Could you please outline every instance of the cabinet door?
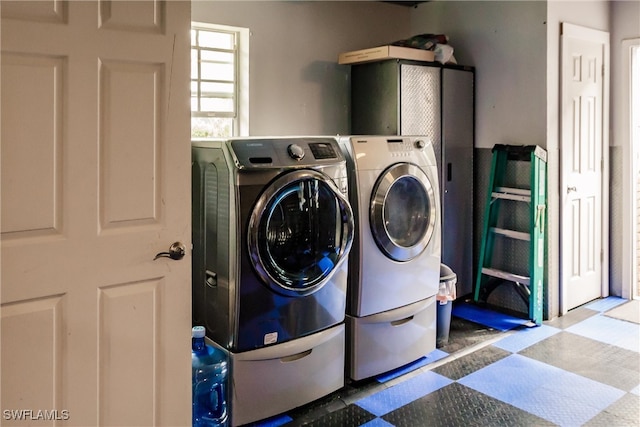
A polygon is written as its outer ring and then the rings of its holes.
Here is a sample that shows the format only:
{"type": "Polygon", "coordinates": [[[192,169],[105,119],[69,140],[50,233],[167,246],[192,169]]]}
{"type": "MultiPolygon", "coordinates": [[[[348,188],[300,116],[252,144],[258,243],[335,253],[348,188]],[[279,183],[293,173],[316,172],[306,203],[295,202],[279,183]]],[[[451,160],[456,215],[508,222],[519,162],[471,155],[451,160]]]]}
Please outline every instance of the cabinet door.
{"type": "Polygon", "coordinates": [[[440,176],[443,202],[442,207],[443,229],[442,262],[451,267],[458,277],[458,297],[472,292],[473,281],[473,198],[474,194],[473,181],[474,115],[474,79],[473,72],[465,70],[444,68],[442,83],[443,87],[442,106],[442,143],[443,149],[440,176]]]}
{"type": "Polygon", "coordinates": [[[401,120],[400,135],[420,135],[428,137],[433,143],[437,161],[440,169],[441,149],[441,124],[440,120],[441,114],[441,67],[403,63],[400,69],[400,116],[401,120]]]}
{"type": "Polygon", "coordinates": [[[352,93],[351,110],[351,132],[355,135],[399,135],[399,100],[398,61],[390,60],[356,65],[352,66],[351,77],[351,89],[352,93]]]}

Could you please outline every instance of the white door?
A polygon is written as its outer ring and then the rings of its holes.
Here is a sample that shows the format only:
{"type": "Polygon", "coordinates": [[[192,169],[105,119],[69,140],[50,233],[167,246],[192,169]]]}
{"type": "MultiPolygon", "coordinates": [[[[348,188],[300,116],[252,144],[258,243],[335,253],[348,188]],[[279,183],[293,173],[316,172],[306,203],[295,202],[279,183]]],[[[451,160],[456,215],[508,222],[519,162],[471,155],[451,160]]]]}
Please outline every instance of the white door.
{"type": "Polygon", "coordinates": [[[177,240],[191,248],[190,218],[189,42],[190,2],[145,1],[1,1],[1,8],[1,327],[1,406],[4,425],[33,425],[34,420],[58,420],[57,425],[189,425],[191,410],[189,352],[191,319],[190,250],[181,261],[153,257],[177,240]]]}
{"type": "Polygon", "coordinates": [[[609,130],[603,124],[606,102],[606,60],[608,56],[609,34],[563,23],[562,32],[562,68],[561,83],[562,87],[561,180],[561,216],[562,220],[561,237],[561,309],[562,313],[603,295],[603,230],[605,221],[603,217],[603,148],[605,144],[605,133],[609,130]]]}

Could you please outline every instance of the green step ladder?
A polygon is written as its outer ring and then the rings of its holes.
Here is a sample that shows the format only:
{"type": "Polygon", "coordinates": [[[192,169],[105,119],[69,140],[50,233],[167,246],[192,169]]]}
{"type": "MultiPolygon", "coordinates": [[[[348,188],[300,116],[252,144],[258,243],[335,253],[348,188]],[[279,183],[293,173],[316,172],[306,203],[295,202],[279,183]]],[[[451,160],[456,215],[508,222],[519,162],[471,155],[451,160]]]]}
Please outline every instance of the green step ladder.
{"type": "Polygon", "coordinates": [[[474,293],[474,302],[487,302],[488,297],[497,287],[509,283],[514,285],[515,289],[528,307],[529,326],[541,325],[543,316],[543,290],[545,255],[547,236],[546,224],[547,206],[546,176],[547,152],[541,147],[534,145],[521,146],[498,144],[492,148],[492,162],[488,196],[485,213],[477,274],[474,293]],[[494,246],[496,237],[528,242],[528,274],[518,274],[494,267],[492,261],[495,255],[494,246]],[[499,227],[500,221],[504,222],[503,200],[528,204],[528,230],[515,230],[499,227]],[[505,177],[508,163],[513,161],[530,162],[530,181],[529,188],[517,188],[505,186],[505,177]]]}

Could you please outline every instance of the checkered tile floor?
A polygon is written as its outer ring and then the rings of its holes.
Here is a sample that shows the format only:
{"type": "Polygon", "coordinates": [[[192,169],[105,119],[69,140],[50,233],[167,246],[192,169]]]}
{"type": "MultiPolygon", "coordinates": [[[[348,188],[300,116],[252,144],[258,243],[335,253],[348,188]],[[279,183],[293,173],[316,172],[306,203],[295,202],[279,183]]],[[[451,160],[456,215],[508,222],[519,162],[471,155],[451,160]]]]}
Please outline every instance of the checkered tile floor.
{"type": "Polygon", "coordinates": [[[611,297],[580,307],[566,315],[533,328],[492,329],[477,343],[467,343],[467,348],[442,347],[410,366],[361,384],[353,385],[309,406],[254,424],[255,427],[304,425],[345,427],[350,426],[380,427],[385,426],[584,426],[640,426],[640,325],[609,317],[603,313],[627,300],[611,297]]]}

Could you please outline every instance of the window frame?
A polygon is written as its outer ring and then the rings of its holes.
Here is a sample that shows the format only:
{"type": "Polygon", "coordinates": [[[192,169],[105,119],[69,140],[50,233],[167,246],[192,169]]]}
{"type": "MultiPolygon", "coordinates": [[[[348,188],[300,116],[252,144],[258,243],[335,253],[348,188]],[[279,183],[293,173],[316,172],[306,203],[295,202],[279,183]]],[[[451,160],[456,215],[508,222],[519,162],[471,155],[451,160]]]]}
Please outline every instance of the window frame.
{"type": "MultiPolygon", "coordinates": [[[[191,110],[191,118],[228,118],[232,119],[231,136],[248,136],[249,123],[248,106],[249,73],[248,60],[250,30],[246,28],[200,22],[192,21],[190,30],[207,31],[230,34],[234,37],[234,46],[230,49],[202,47],[197,41],[195,45],[192,39],[191,49],[197,49],[198,72],[195,77],[191,73],[190,88],[195,82],[197,86],[196,90],[198,101],[198,110],[191,110]],[[232,53],[234,60],[233,81],[210,79],[202,79],[200,68],[202,51],[232,53]],[[234,87],[232,94],[221,92],[216,94],[223,98],[232,98],[233,112],[217,111],[201,111],[201,83],[232,83],[234,87]]],[[[204,138],[212,138],[227,137],[221,134],[204,138]]],[[[193,124],[191,134],[193,138],[193,124]]]]}

